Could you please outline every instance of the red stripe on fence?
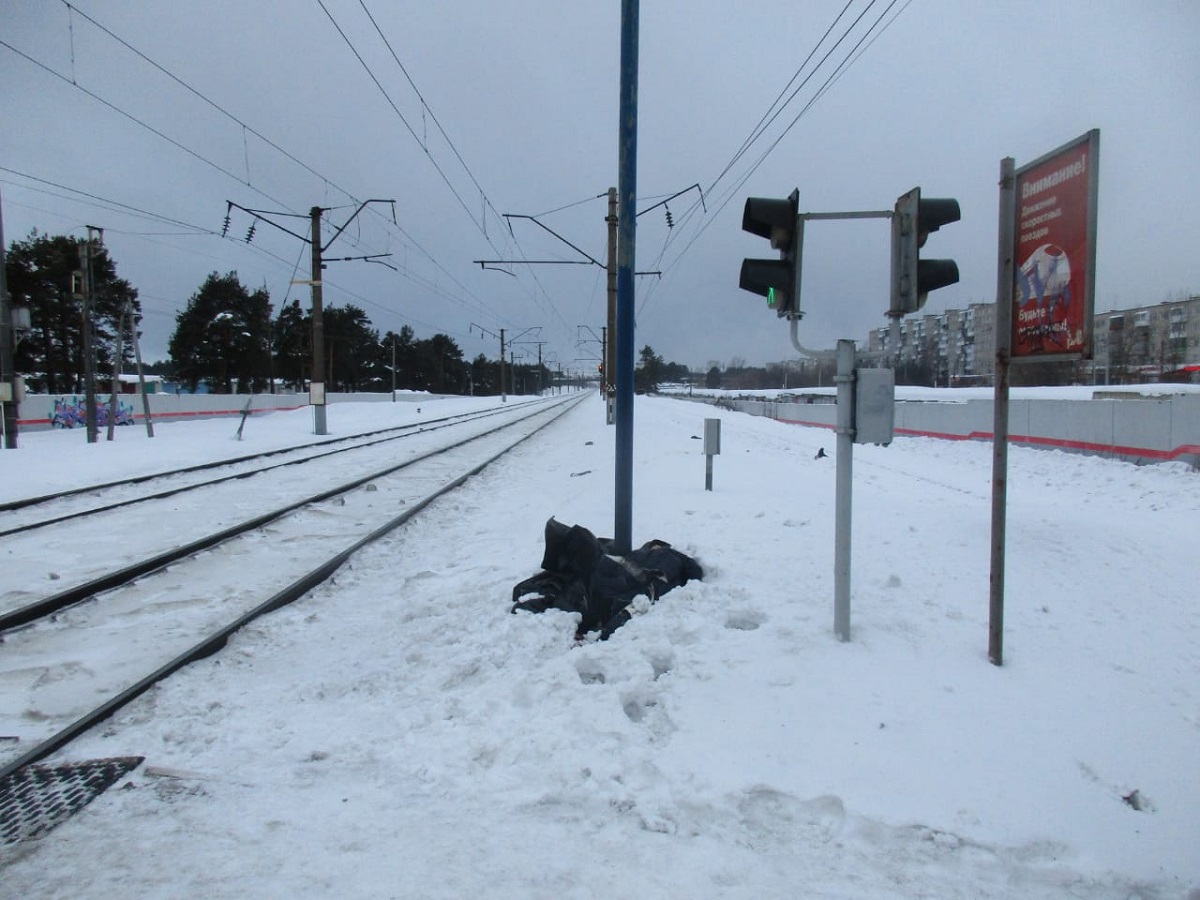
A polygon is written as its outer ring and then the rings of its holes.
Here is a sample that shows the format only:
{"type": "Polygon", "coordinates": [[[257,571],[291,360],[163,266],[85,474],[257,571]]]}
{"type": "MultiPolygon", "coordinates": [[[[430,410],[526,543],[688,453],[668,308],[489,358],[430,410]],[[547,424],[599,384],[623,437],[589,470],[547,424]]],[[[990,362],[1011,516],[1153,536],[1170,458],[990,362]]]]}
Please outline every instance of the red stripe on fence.
{"type": "MultiPolygon", "coordinates": [[[[1128,456],[1165,461],[1174,460],[1186,455],[1200,455],[1200,445],[1184,444],[1170,450],[1161,450],[1149,448],[1053,438],[1034,435],[1010,435],[1010,442],[1035,446],[1128,456]]],[[[965,434],[946,433],[911,429],[895,428],[895,435],[918,436],[946,440],[992,440],[993,432],[975,431],[965,434]]],[[[780,418],[778,422],[833,430],[837,425],[824,423],[780,418]]]]}

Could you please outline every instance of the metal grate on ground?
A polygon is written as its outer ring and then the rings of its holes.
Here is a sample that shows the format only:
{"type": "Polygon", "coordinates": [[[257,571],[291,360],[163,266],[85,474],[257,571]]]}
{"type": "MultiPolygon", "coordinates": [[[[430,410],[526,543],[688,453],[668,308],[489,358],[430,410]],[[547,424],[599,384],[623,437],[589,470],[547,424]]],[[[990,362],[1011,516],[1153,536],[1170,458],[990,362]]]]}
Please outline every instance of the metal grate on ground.
{"type": "Polygon", "coordinates": [[[100,794],[143,761],[143,756],[102,759],[54,766],[32,765],[26,766],[0,780],[0,844],[12,844],[41,837],[88,804],[100,794]]]}

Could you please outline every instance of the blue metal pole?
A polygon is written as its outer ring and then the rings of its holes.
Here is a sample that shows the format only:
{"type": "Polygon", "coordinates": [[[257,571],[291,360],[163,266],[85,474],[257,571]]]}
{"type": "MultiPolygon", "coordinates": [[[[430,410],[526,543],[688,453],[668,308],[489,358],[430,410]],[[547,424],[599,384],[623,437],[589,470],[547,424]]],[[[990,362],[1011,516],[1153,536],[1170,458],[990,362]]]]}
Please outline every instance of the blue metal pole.
{"type": "Polygon", "coordinates": [[[621,0],[621,23],[619,126],[617,305],[615,426],[616,451],[615,464],[615,504],[614,551],[627,554],[632,548],[632,523],[634,360],[634,273],[635,269],[638,41],[639,0],[621,0]]]}

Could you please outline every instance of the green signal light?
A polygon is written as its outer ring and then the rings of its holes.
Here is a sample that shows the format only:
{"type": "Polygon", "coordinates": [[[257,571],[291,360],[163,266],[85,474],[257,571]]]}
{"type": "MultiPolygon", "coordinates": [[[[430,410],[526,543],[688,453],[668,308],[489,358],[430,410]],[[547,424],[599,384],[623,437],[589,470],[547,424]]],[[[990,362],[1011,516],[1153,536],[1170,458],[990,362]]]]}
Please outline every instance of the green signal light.
{"type": "Polygon", "coordinates": [[[774,308],[776,304],[776,292],[774,287],[768,287],[768,307],[774,308]]]}

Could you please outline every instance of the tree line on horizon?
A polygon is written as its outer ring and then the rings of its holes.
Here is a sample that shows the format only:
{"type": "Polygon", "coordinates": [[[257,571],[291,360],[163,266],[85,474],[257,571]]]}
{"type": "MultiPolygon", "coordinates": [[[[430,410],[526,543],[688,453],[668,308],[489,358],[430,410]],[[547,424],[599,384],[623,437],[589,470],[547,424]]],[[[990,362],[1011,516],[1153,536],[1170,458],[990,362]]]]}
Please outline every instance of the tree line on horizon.
{"type": "MultiPolygon", "coordinates": [[[[195,392],[202,386],[212,393],[247,393],[286,390],[304,391],[311,378],[312,314],[295,298],[276,311],[265,288],[248,290],[233,270],[223,275],[213,271],[177,314],[166,360],[145,364],[145,371],[178,383],[184,390],[195,392]]],[[[450,394],[500,394],[500,362],[480,354],[469,361],[455,341],[443,332],[420,340],[410,326],[380,334],[362,308],[351,304],[323,308],[327,391],[336,392],[386,392],[395,389],[450,394]]],[[[80,269],[80,239],[34,232],[6,248],[5,271],[12,304],[29,308],[32,328],[16,348],[13,364],[31,392],[53,394],[82,393],[85,377],[82,302],[72,291],[72,274],[80,269]]],[[[750,366],[737,357],[724,366],[711,361],[703,374],[691,372],[686,365],[666,361],[647,344],[639,353],[634,386],[639,393],[652,392],[665,383],[738,390],[832,386],[835,366],[832,361],[750,366]]],[[[142,317],[137,289],[117,274],[115,263],[101,243],[93,251],[93,352],[97,377],[101,382],[113,372],[121,311],[128,306],[136,323],[142,317]]],[[[543,364],[518,363],[506,366],[504,392],[519,394],[535,393],[551,385],[553,373],[543,364]]],[[[896,370],[896,384],[937,384],[937,369],[924,359],[906,362],[896,370]]],[[[1075,373],[1060,363],[1054,372],[1040,371],[1028,383],[1068,383],[1075,373]]],[[[127,340],[121,345],[122,371],[133,372],[134,352],[127,340]]]]}
{"type": "MultiPolygon", "coordinates": [[[[225,274],[211,273],[178,314],[168,347],[169,359],[144,365],[145,371],[176,382],[193,393],[202,385],[212,393],[241,393],[305,389],[312,375],[312,314],[295,299],[275,312],[266,289],[247,290],[233,270],[225,274]]],[[[323,308],[327,391],[336,392],[385,392],[393,389],[452,394],[500,394],[500,362],[481,355],[468,361],[454,339],[441,332],[420,340],[410,326],[380,334],[362,309],[352,304],[323,308]]],[[[85,379],[83,300],[72,291],[72,275],[81,268],[79,239],[34,232],[6,248],[5,271],[12,304],[30,309],[31,329],[14,351],[14,366],[32,393],[82,393],[85,379]]],[[[142,317],[137,289],[117,275],[115,262],[101,243],[93,248],[91,325],[96,378],[102,381],[114,368],[122,310],[129,309],[135,323],[142,317]]],[[[506,366],[504,392],[529,394],[550,386],[552,373],[545,365],[518,363],[506,366]]],[[[127,340],[121,348],[121,371],[133,371],[135,353],[127,340]]]]}

